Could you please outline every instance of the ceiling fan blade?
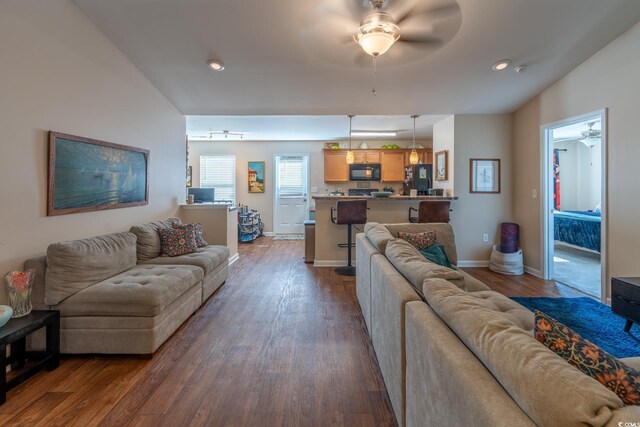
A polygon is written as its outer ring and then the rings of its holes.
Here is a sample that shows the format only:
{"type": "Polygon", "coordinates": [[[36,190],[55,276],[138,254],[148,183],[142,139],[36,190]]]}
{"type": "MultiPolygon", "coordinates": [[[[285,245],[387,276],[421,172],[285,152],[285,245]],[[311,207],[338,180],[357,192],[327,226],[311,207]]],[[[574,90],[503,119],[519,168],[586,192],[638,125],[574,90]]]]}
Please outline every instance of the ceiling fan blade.
{"type": "Polygon", "coordinates": [[[355,40],[354,40],[353,36],[349,35],[339,36],[339,40],[341,44],[355,44],[355,40]]]}
{"type": "Polygon", "coordinates": [[[435,20],[446,19],[458,16],[460,13],[460,6],[455,2],[449,4],[428,9],[416,8],[408,10],[396,17],[396,24],[400,25],[410,18],[421,17],[427,18],[430,20],[435,20]]]}
{"type": "Polygon", "coordinates": [[[439,38],[431,35],[425,34],[419,35],[421,34],[402,34],[398,42],[410,43],[421,44],[433,44],[438,45],[444,42],[439,38]]]}

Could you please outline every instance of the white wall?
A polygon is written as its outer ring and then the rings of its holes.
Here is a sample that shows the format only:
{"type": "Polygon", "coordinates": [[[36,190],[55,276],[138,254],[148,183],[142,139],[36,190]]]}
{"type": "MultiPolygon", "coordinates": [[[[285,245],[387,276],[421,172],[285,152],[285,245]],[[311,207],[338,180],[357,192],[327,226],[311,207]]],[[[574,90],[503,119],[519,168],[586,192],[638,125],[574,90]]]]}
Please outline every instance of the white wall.
{"type": "Polygon", "coordinates": [[[559,151],[560,164],[561,210],[594,210],[601,197],[601,144],[597,143],[592,149],[578,140],[570,140],[554,143],[554,147],[565,151],[559,151]]]}
{"type": "Polygon", "coordinates": [[[448,172],[446,181],[434,181],[434,188],[452,191],[454,190],[455,175],[455,167],[454,163],[455,155],[455,147],[454,138],[455,134],[454,130],[455,126],[455,116],[450,116],[434,124],[433,133],[434,172],[435,176],[435,153],[445,150],[448,150],[448,164],[447,168],[448,172]]]}
{"type": "MultiPolygon", "coordinates": [[[[274,175],[274,156],[278,154],[309,154],[309,194],[313,196],[311,189],[317,186],[319,194],[340,189],[347,193],[348,189],[357,187],[356,182],[342,183],[324,183],[324,159],[322,151],[326,142],[314,141],[299,142],[291,141],[218,141],[214,142],[202,141],[189,141],[189,163],[192,167],[193,186],[198,187],[200,180],[200,155],[219,155],[232,154],[236,156],[236,202],[246,205],[259,211],[267,232],[273,231],[274,175]],[[247,183],[248,174],[247,161],[265,161],[265,171],[266,189],[264,194],[248,193],[247,183]]],[[[388,143],[395,143],[401,147],[407,147],[409,143],[405,141],[367,141],[369,148],[378,148],[388,143]]],[[[388,185],[396,189],[400,189],[401,185],[397,183],[390,184],[377,182],[371,182],[371,188],[382,188],[388,185]]],[[[416,141],[426,147],[431,147],[431,141],[416,141]]],[[[353,142],[353,148],[358,147],[361,141],[353,142]]],[[[311,206],[313,201],[309,198],[311,206]]]]}
{"type": "Polygon", "coordinates": [[[5,0],[0,5],[0,67],[2,74],[0,81],[0,213],[0,274],[21,268],[25,259],[45,252],[48,245],[53,242],[127,230],[131,225],[175,214],[178,201],[184,194],[185,118],[158,91],[69,0],[5,0]],[[51,130],[150,149],[150,185],[149,206],[50,217],[46,216],[47,190],[47,133],[51,130]]]}
{"type": "Polygon", "coordinates": [[[637,24],[521,108],[515,114],[514,123],[515,177],[514,212],[524,234],[523,242],[526,265],[537,270],[541,270],[542,234],[540,217],[541,211],[541,200],[531,198],[531,189],[540,189],[541,174],[540,125],[546,124],[598,110],[608,108],[608,229],[608,276],[638,276],[637,249],[640,245],[640,229],[638,222],[640,215],[640,191],[637,162],[640,157],[640,145],[638,141],[638,100],[640,96],[640,85],[637,80],[640,66],[640,24],[637,24]]]}
{"type": "Polygon", "coordinates": [[[512,211],[512,115],[456,115],[454,121],[455,153],[453,157],[454,167],[454,193],[459,199],[453,203],[453,211],[451,219],[455,232],[459,261],[488,262],[493,244],[500,244],[500,223],[513,220],[512,211]],[[501,160],[501,192],[497,194],[470,194],[470,162],[471,158],[488,158],[501,160]],[[484,242],[482,238],[484,233],[488,234],[488,242],[484,242]]]}

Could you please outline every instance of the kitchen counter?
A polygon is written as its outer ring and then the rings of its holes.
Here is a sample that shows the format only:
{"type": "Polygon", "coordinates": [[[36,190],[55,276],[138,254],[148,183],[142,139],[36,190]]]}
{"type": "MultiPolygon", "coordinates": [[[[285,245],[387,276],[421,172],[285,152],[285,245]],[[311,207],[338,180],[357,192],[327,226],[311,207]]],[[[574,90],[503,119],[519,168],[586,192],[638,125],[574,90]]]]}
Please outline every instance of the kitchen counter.
{"type": "Polygon", "coordinates": [[[176,215],[181,219],[183,223],[201,223],[203,226],[203,237],[209,244],[227,246],[230,251],[229,264],[238,259],[238,218],[237,207],[229,204],[198,203],[200,204],[181,204],[176,215]]]}
{"type": "MultiPolygon", "coordinates": [[[[346,265],[347,255],[347,249],[338,247],[337,243],[345,243],[347,239],[347,226],[331,223],[331,208],[335,208],[337,200],[367,200],[367,221],[383,223],[409,223],[409,208],[417,209],[421,201],[451,201],[451,208],[455,207],[455,202],[458,198],[454,196],[418,196],[414,197],[406,196],[377,197],[365,196],[331,196],[324,194],[313,196],[315,204],[315,255],[314,266],[321,267],[333,267],[346,265]]],[[[356,225],[354,229],[354,234],[363,231],[363,225],[356,225]]],[[[355,259],[355,248],[352,252],[353,259],[355,259]]],[[[412,216],[418,216],[415,211],[412,216]]]]}
{"type": "Polygon", "coordinates": [[[425,201],[453,201],[459,199],[455,196],[403,196],[378,197],[368,196],[345,196],[317,195],[319,196],[311,196],[315,200],[320,200],[324,201],[329,200],[359,200],[364,199],[374,201],[425,201]]]}

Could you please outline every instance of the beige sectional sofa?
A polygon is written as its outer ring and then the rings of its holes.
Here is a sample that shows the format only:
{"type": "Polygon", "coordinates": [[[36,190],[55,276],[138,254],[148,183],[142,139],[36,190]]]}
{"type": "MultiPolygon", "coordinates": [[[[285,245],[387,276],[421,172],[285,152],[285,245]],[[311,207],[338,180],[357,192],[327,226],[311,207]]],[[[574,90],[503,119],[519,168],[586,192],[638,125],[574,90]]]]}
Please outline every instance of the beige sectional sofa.
{"type": "MultiPolygon", "coordinates": [[[[429,262],[412,246],[397,236],[399,231],[415,232],[434,231],[452,263],[458,263],[453,230],[449,224],[387,224],[367,223],[364,232],[356,236],[357,264],[356,287],[357,295],[398,423],[402,426],[433,426],[456,425],[491,426],[576,426],[581,425],[618,426],[620,422],[640,422],[640,407],[626,405],[610,390],[570,365],[535,339],[533,335],[533,313],[505,296],[491,290],[484,284],[461,270],[446,269],[429,262]]],[[[640,365],[638,357],[624,361],[635,368],[640,365]]]]}
{"type": "Polygon", "coordinates": [[[55,243],[48,247],[47,255],[25,261],[25,268],[35,268],[36,274],[32,295],[34,309],[59,309],[61,316],[61,352],[66,353],[140,354],[151,354],[227,280],[229,251],[225,246],[207,246],[191,254],[174,257],[160,256],[160,241],[158,229],[171,227],[173,222],[181,222],[177,217],[132,227],[130,231],[85,239],[55,243]]]}

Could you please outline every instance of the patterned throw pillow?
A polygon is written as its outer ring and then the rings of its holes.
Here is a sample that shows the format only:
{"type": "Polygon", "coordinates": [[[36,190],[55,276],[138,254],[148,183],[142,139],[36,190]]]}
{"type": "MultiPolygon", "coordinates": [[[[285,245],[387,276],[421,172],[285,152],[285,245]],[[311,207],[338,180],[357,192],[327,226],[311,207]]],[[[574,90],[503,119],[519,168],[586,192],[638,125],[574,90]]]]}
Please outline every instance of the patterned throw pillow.
{"type": "Polygon", "coordinates": [[[172,228],[170,229],[160,229],[159,233],[161,241],[161,254],[171,257],[192,253],[198,250],[195,238],[195,233],[193,228],[177,229],[172,228]]]}
{"type": "Polygon", "coordinates": [[[625,405],[640,405],[640,373],[589,341],[585,339],[566,326],[536,309],[535,316],[534,334],[537,340],[562,357],[570,364],[598,381],[618,395],[625,405]]]}
{"type": "Polygon", "coordinates": [[[436,242],[436,236],[435,232],[431,231],[416,233],[399,232],[398,237],[406,241],[415,247],[420,251],[426,249],[432,245],[436,242]]]}
{"type": "Polygon", "coordinates": [[[174,229],[194,229],[196,243],[198,248],[200,248],[208,246],[208,243],[204,240],[203,235],[203,226],[201,223],[189,224],[185,224],[173,223],[172,225],[174,229]]]}

